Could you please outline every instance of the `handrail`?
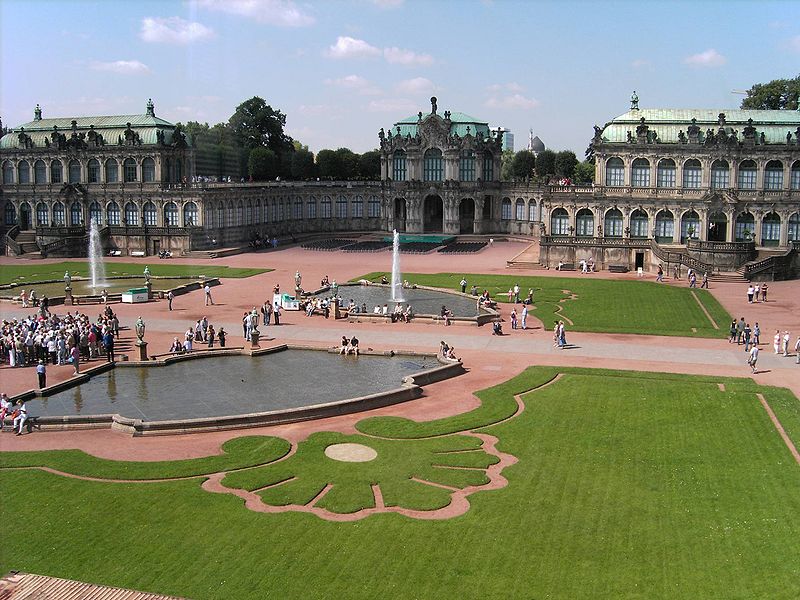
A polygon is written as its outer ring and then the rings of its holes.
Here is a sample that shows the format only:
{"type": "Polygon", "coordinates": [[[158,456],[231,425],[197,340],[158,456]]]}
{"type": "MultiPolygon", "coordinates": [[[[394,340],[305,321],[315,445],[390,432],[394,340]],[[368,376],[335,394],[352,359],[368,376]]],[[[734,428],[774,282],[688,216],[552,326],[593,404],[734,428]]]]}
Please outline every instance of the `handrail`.
{"type": "Polygon", "coordinates": [[[712,274],[714,270],[714,265],[702,261],[681,252],[675,252],[663,249],[654,239],[649,239],[650,247],[654,255],[661,260],[667,263],[677,263],[692,269],[700,273],[705,273],[712,274]]]}
{"type": "Polygon", "coordinates": [[[649,242],[647,238],[632,238],[595,237],[561,236],[545,235],[540,238],[541,245],[550,245],[559,246],[563,245],[584,246],[591,246],[595,247],[599,246],[608,247],[639,247],[644,248],[648,247],[649,242]]]}
{"type": "Polygon", "coordinates": [[[16,237],[20,234],[20,227],[17,225],[13,225],[6,234],[6,245],[16,256],[22,254],[21,245],[16,241],[16,237]]]}
{"type": "Polygon", "coordinates": [[[705,241],[693,239],[687,240],[687,248],[691,250],[719,252],[755,252],[755,241],[737,242],[721,242],[705,241]]]}
{"type": "Polygon", "coordinates": [[[775,255],[759,260],[746,263],[743,267],[743,274],[745,278],[749,279],[756,274],[771,270],[775,271],[788,269],[793,261],[794,255],[798,253],[797,247],[793,244],[785,253],[779,255],[775,255]]]}

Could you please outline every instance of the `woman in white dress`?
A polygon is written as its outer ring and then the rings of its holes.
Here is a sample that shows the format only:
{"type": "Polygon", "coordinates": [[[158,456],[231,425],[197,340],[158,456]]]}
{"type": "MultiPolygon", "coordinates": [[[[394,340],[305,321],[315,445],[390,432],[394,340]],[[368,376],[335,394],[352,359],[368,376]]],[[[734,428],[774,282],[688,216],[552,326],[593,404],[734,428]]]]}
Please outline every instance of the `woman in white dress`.
{"type": "Polygon", "coordinates": [[[774,341],[773,345],[775,354],[779,354],[780,352],[781,340],[781,335],[779,330],[778,331],[777,329],[774,337],[774,341]]]}

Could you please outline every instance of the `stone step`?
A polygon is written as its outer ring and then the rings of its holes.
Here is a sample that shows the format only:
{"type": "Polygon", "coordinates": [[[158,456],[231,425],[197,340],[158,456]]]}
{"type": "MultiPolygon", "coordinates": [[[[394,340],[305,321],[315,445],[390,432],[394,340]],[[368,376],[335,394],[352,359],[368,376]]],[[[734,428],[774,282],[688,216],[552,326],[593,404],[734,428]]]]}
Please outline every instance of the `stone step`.
{"type": "Polygon", "coordinates": [[[547,267],[538,262],[520,261],[507,261],[507,268],[512,269],[542,270],[547,270],[547,267]]]}

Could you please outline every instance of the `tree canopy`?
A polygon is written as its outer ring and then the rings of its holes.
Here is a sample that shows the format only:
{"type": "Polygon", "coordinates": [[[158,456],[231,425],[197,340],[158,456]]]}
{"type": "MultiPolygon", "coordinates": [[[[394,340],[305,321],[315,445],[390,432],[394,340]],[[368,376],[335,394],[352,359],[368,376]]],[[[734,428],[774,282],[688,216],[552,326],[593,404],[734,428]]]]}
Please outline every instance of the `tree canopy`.
{"type": "Polygon", "coordinates": [[[286,117],[280,110],[275,110],[261,98],[256,96],[240,104],[230,118],[228,124],[234,136],[241,146],[248,149],[259,147],[265,147],[270,149],[277,155],[288,148],[292,148],[291,139],[284,132],[286,117]]]}
{"type": "Polygon", "coordinates": [[[256,147],[249,152],[248,163],[248,173],[251,178],[256,181],[265,181],[274,179],[278,173],[278,162],[276,154],[270,149],[262,147],[256,147]]]}
{"type": "Polygon", "coordinates": [[[754,84],[747,92],[747,97],[742,100],[741,109],[797,110],[800,93],[800,74],[792,79],[778,79],[762,84],[754,84]]]}
{"type": "Polygon", "coordinates": [[[543,179],[547,177],[555,174],[555,165],[556,153],[550,150],[544,150],[538,154],[536,158],[535,170],[538,177],[543,179]]]}
{"type": "Polygon", "coordinates": [[[531,151],[525,150],[515,153],[511,166],[512,175],[514,179],[527,180],[531,179],[534,175],[534,170],[536,162],[536,157],[531,151]]]}
{"type": "Polygon", "coordinates": [[[566,178],[572,178],[574,174],[578,161],[574,152],[567,150],[557,152],[554,162],[554,172],[557,177],[566,178]]]}

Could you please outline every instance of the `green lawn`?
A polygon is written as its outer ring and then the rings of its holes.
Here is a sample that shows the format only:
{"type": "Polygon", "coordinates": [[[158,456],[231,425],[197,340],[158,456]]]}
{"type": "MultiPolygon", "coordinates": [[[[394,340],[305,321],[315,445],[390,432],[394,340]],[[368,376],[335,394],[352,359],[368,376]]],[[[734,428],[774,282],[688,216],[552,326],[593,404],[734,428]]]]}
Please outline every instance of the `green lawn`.
{"type": "MultiPolygon", "coordinates": [[[[20,261],[10,265],[4,265],[0,271],[0,285],[16,283],[25,283],[50,280],[62,280],[67,269],[73,277],[89,277],[89,263],[85,261],[68,261],[46,264],[28,261],[20,261]]],[[[243,278],[267,272],[272,269],[246,268],[235,268],[218,265],[193,265],[177,264],[155,258],[149,265],[152,277],[196,277],[202,275],[209,277],[243,278]]],[[[106,266],[106,276],[130,276],[143,278],[144,263],[124,263],[108,262],[106,266]]]]}
{"type": "Polygon", "coordinates": [[[0,572],[16,569],[200,599],[273,598],[796,598],[800,596],[800,471],[755,396],[762,392],[799,445],[800,402],[784,390],[759,386],[750,380],[551,367],[532,368],[512,380],[480,393],[482,406],[467,415],[418,424],[400,419],[362,419],[355,435],[322,432],[312,436],[284,461],[285,445],[266,437],[261,461],[257,458],[257,437],[227,450],[227,456],[248,455],[248,461],[215,458],[217,464],[141,463],[130,469],[114,461],[78,460],[74,453],[6,453],[3,464],[48,465],[85,474],[145,478],[207,473],[209,469],[270,463],[228,474],[226,485],[259,491],[266,503],[280,506],[307,498],[328,482],[341,489],[324,506],[335,512],[348,512],[370,505],[369,483],[379,482],[389,504],[436,508],[447,489],[420,490],[408,476],[426,477],[454,488],[476,482],[491,461],[467,432],[479,429],[499,439],[498,448],[517,457],[518,463],[503,470],[509,486],[496,491],[474,493],[464,516],[435,522],[385,513],[353,522],[332,522],[298,512],[271,514],[251,512],[233,495],[208,493],[200,488],[200,479],[146,483],[87,482],[33,470],[0,470],[0,517],[8,525],[0,558],[0,572]],[[321,456],[325,445],[352,440],[378,449],[379,459],[371,463],[334,463],[321,456]],[[525,410],[510,419],[514,394],[522,394],[525,410]],[[292,478],[294,486],[263,486],[292,478]],[[561,380],[535,390],[561,373],[561,380]]]}
{"type": "MultiPolygon", "coordinates": [[[[469,286],[476,285],[479,291],[488,290],[494,300],[508,304],[508,290],[516,284],[520,286],[522,299],[526,297],[529,289],[534,289],[534,307],[531,314],[542,321],[549,330],[555,320],[565,320],[568,330],[604,333],[623,333],[715,338],[726,338],[731,317],[707,289],[693,290],[645,281],[593,279],[589,276],[576,278],[448,273],[426,274],[404,273],[403,278],[415,284],[460,291],[459,281],[465,275],[469,286]],[[700,300],[718,328],[714,327],[710,319],[698,304],[700,300]]],[[[378,281],[384,273],[377,272],[354,278],[378,281]]],[[[507,317],[511,307],[505,307],[503,313],[507,317]]]]}

